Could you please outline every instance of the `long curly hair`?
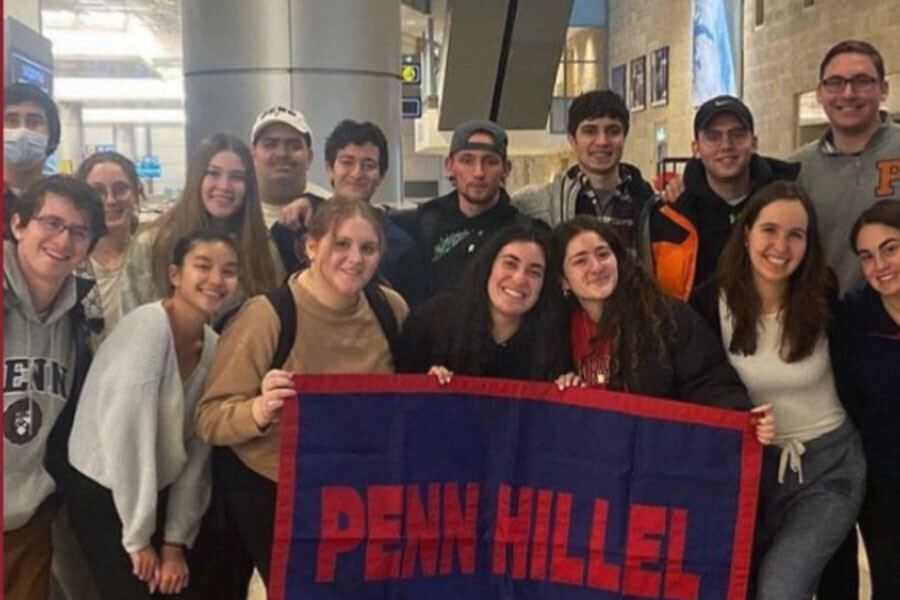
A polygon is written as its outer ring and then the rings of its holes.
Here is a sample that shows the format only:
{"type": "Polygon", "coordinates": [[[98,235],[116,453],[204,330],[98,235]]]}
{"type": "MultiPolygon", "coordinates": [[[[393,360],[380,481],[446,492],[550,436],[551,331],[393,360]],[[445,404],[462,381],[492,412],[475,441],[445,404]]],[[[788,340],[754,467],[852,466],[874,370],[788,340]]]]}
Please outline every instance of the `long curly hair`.
{"type": "MultiPolygon", "coordinates": [[[[609,246],[617,260],[618,282],[611,295],[605,300],[595,335],[591,342],[592,350],[596,350],[601,339],[612,338],[612,360],[609,386],[614,389],[626,390],[633,388],[632,374],[639,368],[644,357],[655,356],[663,366],[670,364],[665,341],[672,333],[666,328],[672,327],[671,311],[666,304],[665,295],[659,290],[654,281],[632,256],[614,229],[592,217],[578,216],[571,220],[560,224],[554,230],[560,264],[560,272],[564,273],[564,263],[569,243],[581,233],[592,232],[600,236],[609,246]]],[[[571,297],[569,310],[574,310],[578,305],[577,298],[571,297]]]]}
{"type": "Polygon", "coordinates": [[[222,231],[234,237],[240,259],[238,270],[240,288],[248,296],[264,293],[277,286],[275,262],[269,248],[269,239],[262,212],[252,156],[246,144],[235,136],[218,133],[204,138],[194,151],[188,164],[186,181],[180,200],[149,226],[158,230],[152,249],[152,276],[160,296],[167,297],[171,292],[167,274],[167,268],[176,241],[198,228],[222,231]],[[204,207],[201,195],[201,185],[210,161],[217,154],[224,151],[234,152],[240,159],[245,171],[245,194],[240,209],[224,223],[217,223],[204,207]]]}
{"type": "Polygon", "coordinates": [[[492,326],[491,307],[487,286],[496,257],[506,245],[515,242],[533,242],[541,248],[546,263],[543,281],[537,303],[521,318],[520,331],[527,332],[536,342],[528,358],[530,379],[551,381],[567,370],[568,361],[566,344],[560,342],[560,335],[565,323],[562,293],[558,283],[558,263],[552,238],[549,232],[534,226],[510,225],[496,232],[475,255],[454,288],[435,299],[441,319],[435,341],[434,356],[451,370],[469,375],[492,375],[484,371],[492,342],[492,326]]]}
{"type": "Polygon", "coordinates": [[[718,261],[716,277],[725,298],[734,323],[734,330],[729,350],[733,354],[754,355],[757,349],[757,333],[762,311],[762,301],[754,283],[753,270],[745,239],[764,208],[775,201],[786,200],[799,202],[803,206],[808,218],[806,251],[799,265],[790,276],[781,308],[783,328],[780,350],[781,358],[789,363],[804,359],[812,353],[820,337],[825,331],[831,316],[831,301],[837,294],[837,278],[826,268],[815,210],[806,192],[797,183],[786,181],[775,181],[761,188],[748,200],[746,208],[736,223],[718,261]]]}

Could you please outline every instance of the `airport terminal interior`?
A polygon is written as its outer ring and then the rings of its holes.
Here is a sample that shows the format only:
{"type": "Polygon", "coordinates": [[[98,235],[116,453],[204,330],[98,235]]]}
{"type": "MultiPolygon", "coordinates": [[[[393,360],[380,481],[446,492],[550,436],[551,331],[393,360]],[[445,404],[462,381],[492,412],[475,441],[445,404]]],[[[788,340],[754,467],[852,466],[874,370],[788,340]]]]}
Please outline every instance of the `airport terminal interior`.
{"type": "MultiPolygon", "coordinates": [[[[75,173],[84,158],[100,150],[118,151],[136,164],[148,199],[140,208],[142,221],[152,221],[180,198],[191,149],[209,133],[227,132],[248,140],[256,114],[270,105],[290,106],[304,113],[312,131],[313,158],[308,179],[327,189],[323,144],[326,136],[343,118],[374,122],[387,133],[391,162],[374,202],[406,208],[453,190],[443,167],[454,127],[467,119],[491,119],[507,129],[512,170],[505,185],[511,191],[527,184],[547,182],[576,161],[567,139],[566,116],[571,99],[591,89],[612,89],[624,98],[632,119],[623,159],[639,167],[647,181],[661,183],[667,172],[678,172],[691,155],[694,112],[703,102],[721,93],[740,97],[753,111],[760,153],[782,158],[823,133],[828,122],[816,98],[819,61],[828,48],[844,38],[866,39],[883,54],[890,90],[882,109],[900,118],[900,0],[476,0],[4,0],[4,83],[29,82],[47,91],[59,105],[62,132],[59,147],[45,166],[48,173],[75,173]]],[[[250,598],[260,600],[265,594],[258,584],[250,598]]]]}

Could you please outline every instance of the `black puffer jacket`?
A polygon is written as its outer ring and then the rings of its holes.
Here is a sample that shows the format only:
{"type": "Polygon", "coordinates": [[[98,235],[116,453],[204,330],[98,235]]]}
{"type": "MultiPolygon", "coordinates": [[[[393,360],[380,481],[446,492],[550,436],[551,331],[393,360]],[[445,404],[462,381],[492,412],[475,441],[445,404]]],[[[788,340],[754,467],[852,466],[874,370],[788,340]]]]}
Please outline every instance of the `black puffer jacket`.
{"type": "Polygon", "coordinates": [[[645,352],[640,358],[640,364],[635,368],[630,368],[627,364],[628,357],[619,357],[612,368],[621,370],[619,374],[611,373],[611,380],[623,382],[624,391],[636,394],[733,409],[745,410],[751,408],[750,400],[738,375],[728,361],[721,343],[707,324],[688,304],[667,296],[665,302],[670,315],[670,322],[666,324],[665,355],[661,357],[645,352]]]}

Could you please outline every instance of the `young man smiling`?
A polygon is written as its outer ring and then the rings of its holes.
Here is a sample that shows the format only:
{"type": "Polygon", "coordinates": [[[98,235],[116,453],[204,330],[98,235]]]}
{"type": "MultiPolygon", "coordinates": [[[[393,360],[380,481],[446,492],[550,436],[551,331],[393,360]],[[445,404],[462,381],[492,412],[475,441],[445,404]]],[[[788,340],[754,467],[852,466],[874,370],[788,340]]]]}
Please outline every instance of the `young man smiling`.
{"type": "Polygon", "coordinates": [[[298,111],[280,106],[276,106],[263,111],[257,118],[251,130],[252,153],[258,181],[261,202],[266,225],[270,226],[278,220],[284,207],[302,195],[320,198],[328,197],[329,192],[307,180],[307,173],[313,158],[311,130],[304,116],[298,111]]]}
{"type": "Polygon", "coordinates": [[[615,228],[633,253],[643,255],[649,242],[646,226],[654,192],[635,166],[621,162],[630,122],[629,112],[623,100],[611,90],[586,92],[573,100],[568,113],[568,141],[578,163],[545,185],[530,185],[516,191],[512,197],[513,204],[526,215],[540,219],[553,226],[583,214],[593,216],[615,228]]]}
{"type": "MultiPolygon", "coordinates": [[[[331,181],[335,196],[370,203],[388,169],[389,159],[387,138],[381,128],[370,122],[358,122],[348,119],[340,122],[325,141],[325,172],[331,181]]],[[[410,235],[394,223],[389,213],[379,210],[387,248],[378,269],[378,274],[400,293],[410,306],[417,303],[424,298],[424,273],[417,247],[410,235]]],[[[292,272],[301,266],[301,260],[294,250],[302,237],[312,215],[325,200],[311,195],[297,199],[290,204],[292,213],[284,212],[279,222],[271,229],[288,272],[292,272]]]]}
{"type": "Polygon", "coordinates": [[[655,279],[665,291],[686,300],[692,289],[701,284],[714,274],[719,257],[735,221],[743,209],[746,200],[753,191],[776,179],[796,179],[800,166],[758,155],[753,116],[745,104],[733,96],[718,96],[704,103],[697,112],[694,121],[693,157],[686,165],[683,176],[685,189],[673,205],[661,205],[651,214],[650,229],[655,279]]]}
{"type": "Polygon", "coordinates": [[[800,161],[802,167],[798,181],[806,189],[815,205],[827,264],[836,271],[843,291],[850,291],[863,282],[857,259],[845,246],[851,226],[859,214],[879,200],[889,198],[900,199],[900,125],[893,123],[880,106],[890,93],[882,56],[872,45],[863,41],[845,40],[830,48],[821,62],[816,96],[828,119],[830,125],[821,138],[801,148],[790,160],[800,161]]]}
{"type": "Polygon", "coordinates": [[[445,167],[456,189],[449,194],[431,200],[410,211],[398,211],[395,219],[416,241],[423,258],[426,275],[426,296],[430,297],[455,283],[475,252],[491,235],[504,226],[518,222],[532,225],[533,220],[524,216],[511,204],[509,196],[503,186],[511,167],[507,154],[508,139],[505,131],[493,122],[485,120],[472,120],[460,124],[454,130],[445,167]]]}
{"type": "Polygon", "coordinates": [[[47,598],[51,555],[51,526],[57,507],[54,494],[57,476],[65,461],[67,440],[79,391],[90,360],[89,317],[82,302],[93,282],[77,279],[72,274],[105,232],[103,204],[91,187],[68,176],[50,176],[28,188],[14,206],[10,220],[11,239],[4,242],[4,597],[13,600],[47,598]]]}

